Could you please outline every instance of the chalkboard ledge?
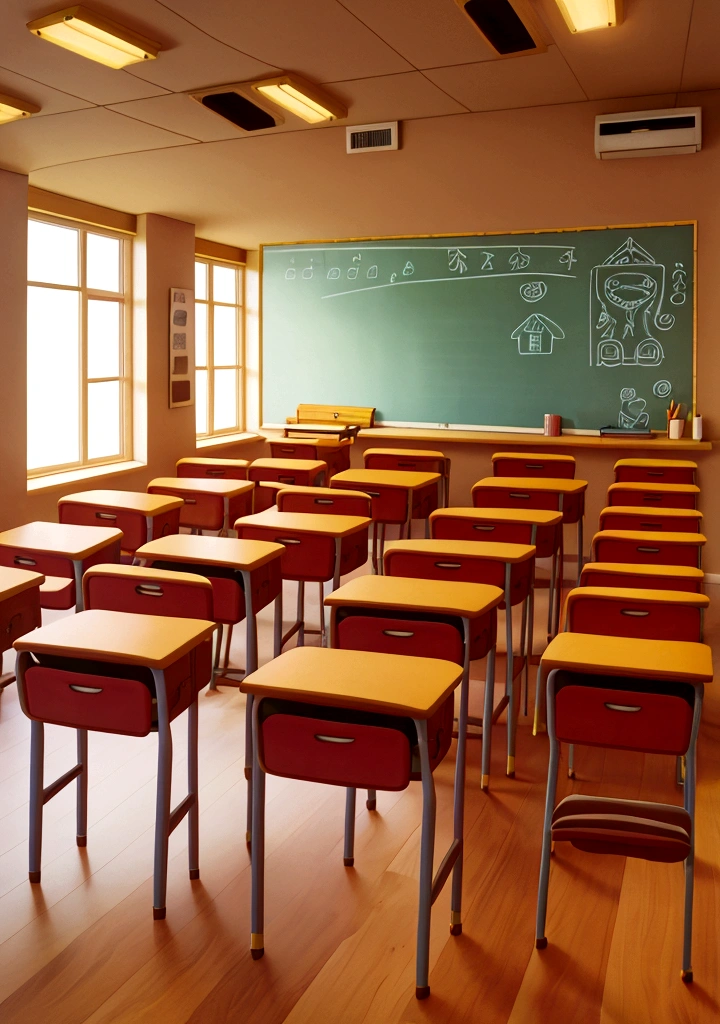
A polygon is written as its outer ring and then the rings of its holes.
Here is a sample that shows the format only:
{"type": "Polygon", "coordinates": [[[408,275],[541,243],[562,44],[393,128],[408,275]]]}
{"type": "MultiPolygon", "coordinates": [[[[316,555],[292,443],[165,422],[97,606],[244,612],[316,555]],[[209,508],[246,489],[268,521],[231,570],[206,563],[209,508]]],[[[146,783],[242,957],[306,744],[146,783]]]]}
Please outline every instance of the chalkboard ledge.
{"type": "Polygon", "coordinates": [[[674,450],[679,452],[712,450],[712,441],[696,441],[689,438],[669,440],[664,432],[656,432],[653,438],[603,437],[592,435],[563,435],[559,437],[548,437],[542,434],[513,432],[415,428],[375,427],[361,429],[357,437],[362,440],[412,441],[513,446],[520,449],[534,447],[587,448],[613,450],[674,450]]]}

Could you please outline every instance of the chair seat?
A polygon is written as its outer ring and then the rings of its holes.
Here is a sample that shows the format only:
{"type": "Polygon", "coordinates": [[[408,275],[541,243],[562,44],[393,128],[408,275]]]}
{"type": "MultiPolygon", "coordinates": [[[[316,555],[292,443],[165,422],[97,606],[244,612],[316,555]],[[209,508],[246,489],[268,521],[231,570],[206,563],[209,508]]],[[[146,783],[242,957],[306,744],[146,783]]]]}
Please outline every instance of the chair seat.
{"type": "Polygon", "coordinates": [[[691,850],[692,823],[689,813],[680,806],[629,800],[587,796],[575,794],[564,799],[556,806],[552,819],[552,838],[553,842],[568,841],[577,848],[587,852],[611,854],[669,863],[685,860],[691,850]]]}
{"type": "Polygon", "coordinates": [[[75,582],[73,578],[46,575],[44,583],[40,585],[40,602],[42,608],[64,610],[71,608],[75,605],[75,582]]]}

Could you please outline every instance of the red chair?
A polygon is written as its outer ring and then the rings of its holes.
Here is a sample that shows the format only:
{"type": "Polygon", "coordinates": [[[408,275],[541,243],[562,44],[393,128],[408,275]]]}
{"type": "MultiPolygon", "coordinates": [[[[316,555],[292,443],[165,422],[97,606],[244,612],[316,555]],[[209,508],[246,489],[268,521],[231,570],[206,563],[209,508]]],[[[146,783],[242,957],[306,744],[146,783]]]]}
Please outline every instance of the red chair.
{"type": "Polygon", "coordinates": [[[233,459],[189,457],[178,460],[176,464],[176,476],[182,478],[202,478],[248,480],[248,468],[250,464],[247,460],[233,459]]]}
{"type": "Polygon", "coordinates": [[[576,461],[574,457],[567,455],[525,453],[521,452],[500,452],[492,455],[493,476],[508,477],[516,477],[573,479],[575,475],[576,461]]]}
{"type": "Polygon", "coordinates": [[[612,506],[639,506],[645,508],[659,508],[696,509],[700,491],[696,485],[688,484],[661,484],[637,482],[638,483],[612,483],[608,489],[608,496],[607,505],[612,506]]]}
{"type": "Polygon", "coordinates": [[[631,459],[620,459],[614,464],[615,482],[635,482],[681,484],[696,484],[697,463],[691,461],[655,459],[631,459]]]}
{"type": "Polygon", "coordinates": [[[599,519],[599,530],[640,530],[654,532],[702,532],[703,514],[697,510],[668,508],[656,509],[648,509],[636,506],[608,506],[601,511],[599,519]]]}
{"type": "MultiPolygon", "coordinates": [[[[276,484],[310,486],[323,486],[327,475],[327,464],[323,461],[317,460],[263,458],[253,461],[248,470],[248,479],[259,484],[270,482],[276,484]]],[[[271,507],[275,502],[275,492],[258,485],[252,512],[261,512],[271,507]]]]}
{"type": "Polygon", "coordinates": [[[639,531],[611,531],[607,530],[596,533],[592,542],[592,561],[597,562],[624,562],[644,564],[689,566],[700,568],[702,552],[706,539],[701,533],[654,533],[639,531]]]}

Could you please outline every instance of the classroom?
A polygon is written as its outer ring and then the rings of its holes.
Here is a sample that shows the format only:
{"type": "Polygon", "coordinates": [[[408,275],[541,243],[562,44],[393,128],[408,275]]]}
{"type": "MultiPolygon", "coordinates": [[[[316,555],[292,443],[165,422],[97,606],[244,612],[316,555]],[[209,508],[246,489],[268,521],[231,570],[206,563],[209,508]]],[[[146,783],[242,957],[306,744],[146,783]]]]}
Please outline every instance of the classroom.
{"type": "Polygon", "coordinates": [[[43,0],[8,0],[0,43],[0,765],[0,1022],[381,1024],[432,1022],[654,1024],[720,1019],[720,703],[711,684],[713,655],[719,651],[720,518],[718,288],[720,269],[720,10],[716,0],[273,0],[95,0],[59,11],[43,0]]]}

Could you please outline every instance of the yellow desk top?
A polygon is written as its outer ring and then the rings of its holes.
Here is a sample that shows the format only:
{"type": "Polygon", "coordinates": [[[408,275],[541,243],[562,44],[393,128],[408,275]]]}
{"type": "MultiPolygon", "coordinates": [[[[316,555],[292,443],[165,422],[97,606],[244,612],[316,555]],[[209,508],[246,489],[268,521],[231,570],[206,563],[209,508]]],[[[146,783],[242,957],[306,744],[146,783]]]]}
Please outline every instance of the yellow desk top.
{"type": "Polygon", "coordinates": [[[612,514],[617,514],[647,518],[652,516],[672,518],[684,518],[691,517],[699,520],[703,518],[703,514],[700,510],[689,509],[667,508],[648,508],[641,506],[626,506],[615,505],[611,506],[606,506],[600,513],[600,518],[612,514]]]}
{"type": "Polygon", "coordinates": [[[207,494],[230,498],[252,490],[254,486],[253,481],[237,480],[224,478],[220,479],[203,477],[193,478],[154,478],[147,486],[148,493],[173,494],[192,494],[196,493],[207,494]]]}
{"type": "Polygon", "coordinates": [[[18,568],[0,566],[0,601],[5,601],[28,589],[38,586],[45,582],[45,576],[39,573],[18,568]]]}
{"type": "Polygon", "coordinates": [[[182,534],[176,534],[156,539],[145,544],[136,551],[136,556],[140,559],[188,562],[223,566],[244,571],[251,571],[280,556],[283,550],[281,545],[263,541],[240,540],[232,538],[182,534]]]}
{"type": "Polygon", "coordinates": [[[255,460],[250,464],[250,468],[266,468],[280,470],[287,470],[288,472],[313,471],[321,471],[327,469],[327,465],[324,461],[314,460],[292,459],[264,458],[260,458],[255,460]]]}
{"type": "Polygon", "coordinates": [[[564,515],[559,511],[547,510],[461,507],[448,507],[433,511],[430,515],[431,522],[441,518],[460,519],[521,524],[552,526],[561,523],[564,515]]]}
{"type": "Polygon", "coordinates": [[[272,438],[268,441],[274,445],[281,445],[295,447],[307,446],[309,445],[318,448],[324,448],[334,451],[344,447],[354,444],[354,438],[308,437],[286,437],[284,438],[272,438]]]}
{"type": "Polygon", "coordinates": [[[431,556],[447,558],[457,557],[499,561],[506,563],[517,563],[525,561],[535,556],[535,546],[511,543],[456,540],[433,540],[419,539],[397,541],[387,544],[385,548],[385,557],[392,553],[401,552],[425,554],[431,556]]]}
{"type": "Polygon", "coordinates": [[[700,494],[700,488],[694,484],[684,484],[641,482],[617,482],[609,485],[608,490],[608,494],[621,490],[640,492],[675,493],[682,494],[700,494]]]}
{"type": "MultiPolygon", "coordinates": [[[[358,490],[343,490],[339,488],[323,487],[313,487],[309,486],[280,484],[278,491],[277,499],[279,503],[282,493],[303,494],[318,499],[322,502],[323,499],[333,499],[341,497],[350,497],[354,499],[365,497],[369,503],[373,500],[369,496],[358,490]]],[[[264,485],[265,482],[261,482],[260,486],[264,485]]]]}
{"type": "Polygon", "coordinates": [[[491,458],[492,462],[503,459],[509,459],[527,461],[533,461],[569,463],[576,463],[575,457],[569,455],[555,454],[543,454],[508,451],[494,453],[491,458]]]}
{"type": "Polygon", "coordinates": [[[592,586],[573,588],[566,597],[568,603],[585,598],[593,598],[610,601],[615,603],[638,602],[675,605],[679,604],[701,608],[709,607],[710,601],[706,595],[680,591],[671,591],[652,589],[600,587],[592,586]]]}
{"type": "Polygon", "coordinates": [[[658,544],[663,543],[671,543],[692,546],[703,546],[706,542],[706,537],[701,533],[661,531],[604,530],[595,534],[593,538],[593,544],[600,540],[624,540],[633,542],[658,544]]]}
{"type": "Polygon", "coordinates": [[[463,671],[461,666],[445,661],[407,656],[314,647],[296,647],[267,663],[242,681],[240,689],[260,697],[275,697],[298,701],[422,719],[429,719],[461,681],[463,671]]]}
{"type": "Polygon", "coordinates": [[[247,468],[250,464],[249,460],[237,459],[211,458],[196,457],[188,457],[179,459],[176,463],[176,467],[180,465],[223,466],[238,468],[247,468]]]}
{"type": "Polygon", "coordinates": [[[440,473],[424,473],[411,471],[391,470],[359,469],[349,469],[334,475],[331,481],[331,487],[342,487],[342,483],[366,485],[370,487],[384,487],[408,490],[416,490],[441,480],[440,473]]]}
{"type": "Polygon", "coordinates": [[[567,493],[572,494],[584,492],[587,488],[588,482],[584,480],[572,479],[529,477],[509,477],[487,477],[480,480],[473,485],[472,491],[481,488],[494,488],[498,489],[511,487],[526,491],[547,491],[555,493],[567,493]]]}
{"type": "Polygon", "coordinates": [[[625,458],[616,461],[613,468],[623,467],[644,468],[680,468],[697,469],[697,463],[688,460],[658,459],[625,458]]]}
{"type": "Polygon", "coordinates": [[[71,494],[64,496],[58,500],[58,506],[69,503],[97,506],[113,510],[134,511],[147,516],[155,516],[182,506],[182,499],[160,494],[150,494],[142,492],[133,492],[118,490],[91,490],[71,494]]]}
{"type": "Polygon", "coordinates": [[[344,537],[367,528],[371,522],[371,518],[328,514],[281,512],[274,507],[255,514],[239,518],[235,524],[235,530],[245,526],[266,528],[279,531],[285,530],[297,533],[324,534],[333,537],[344,537]]]}
{"type": "Polygon", "coordinates": [[[207,579],[199,575],[180,571],[157,569],[125,564],[113,563],[95,565],[86,570],[83,576],[83,584],[92,577],[105,577],[137,579],[138,581],[173,582],[200,587],[212,590],[212,583],[207,579]]]}
{"type": "Polygon", "coordinates": [[[327,596],[324,603],[332,607],[382,608],[453,615],[471,619],[475,618],[503,602],[504,594],[500,588],[484,584],[438,581],[390,576],[364,575],[349,581],[327,596]]]}
{"type": "Polygon", "coordinates": [[[122,531],[110,527],[73,525],[36,521],[0,533],[0,546],[24,549],[24,551],[63,556],[73,560],[78,560],[88,556],[115,542],[122,540],[122,531]]]}
{"type": "Polygon", "coordinates": [[[557,635],[550,643],[540,658],[544,676],[552,669],[561,668],[594,674],[621,675],[639,678],[658,679],[696,683],[710,682],[713,678],[712,651],[708,645],[692,642],[651,640],[564,632],[557,635]]]}
{"type": "Polygon", "coordinates": [[[164,669],[213,633],[217,625],[209,620],[189,619],[100,610],[87,610],[62,618],[16,640],[13,646],[18,651],[28,651],[144,666],[149,668],[164,669]]]}
{"type": "Polygon", "coordinates": [[[364,451],[363,456],[374,455],[387,455],[417,459],[436,460],[444,460],[445,456],[442,452],[434,450],[394,448],[369,448],[364,451]]]}
{"type": "MultiPolygon", "coordinates": [[[[582,567],[581,576],[594,572],[600,572],[612,575],[642,575],[653,577],[703,580],[704,576],[703,570],[692,566],[659,565],[636,563],[589,562],[582,567]]],[[[642,536],[648,536],[644,532],[642,536]]]]}

